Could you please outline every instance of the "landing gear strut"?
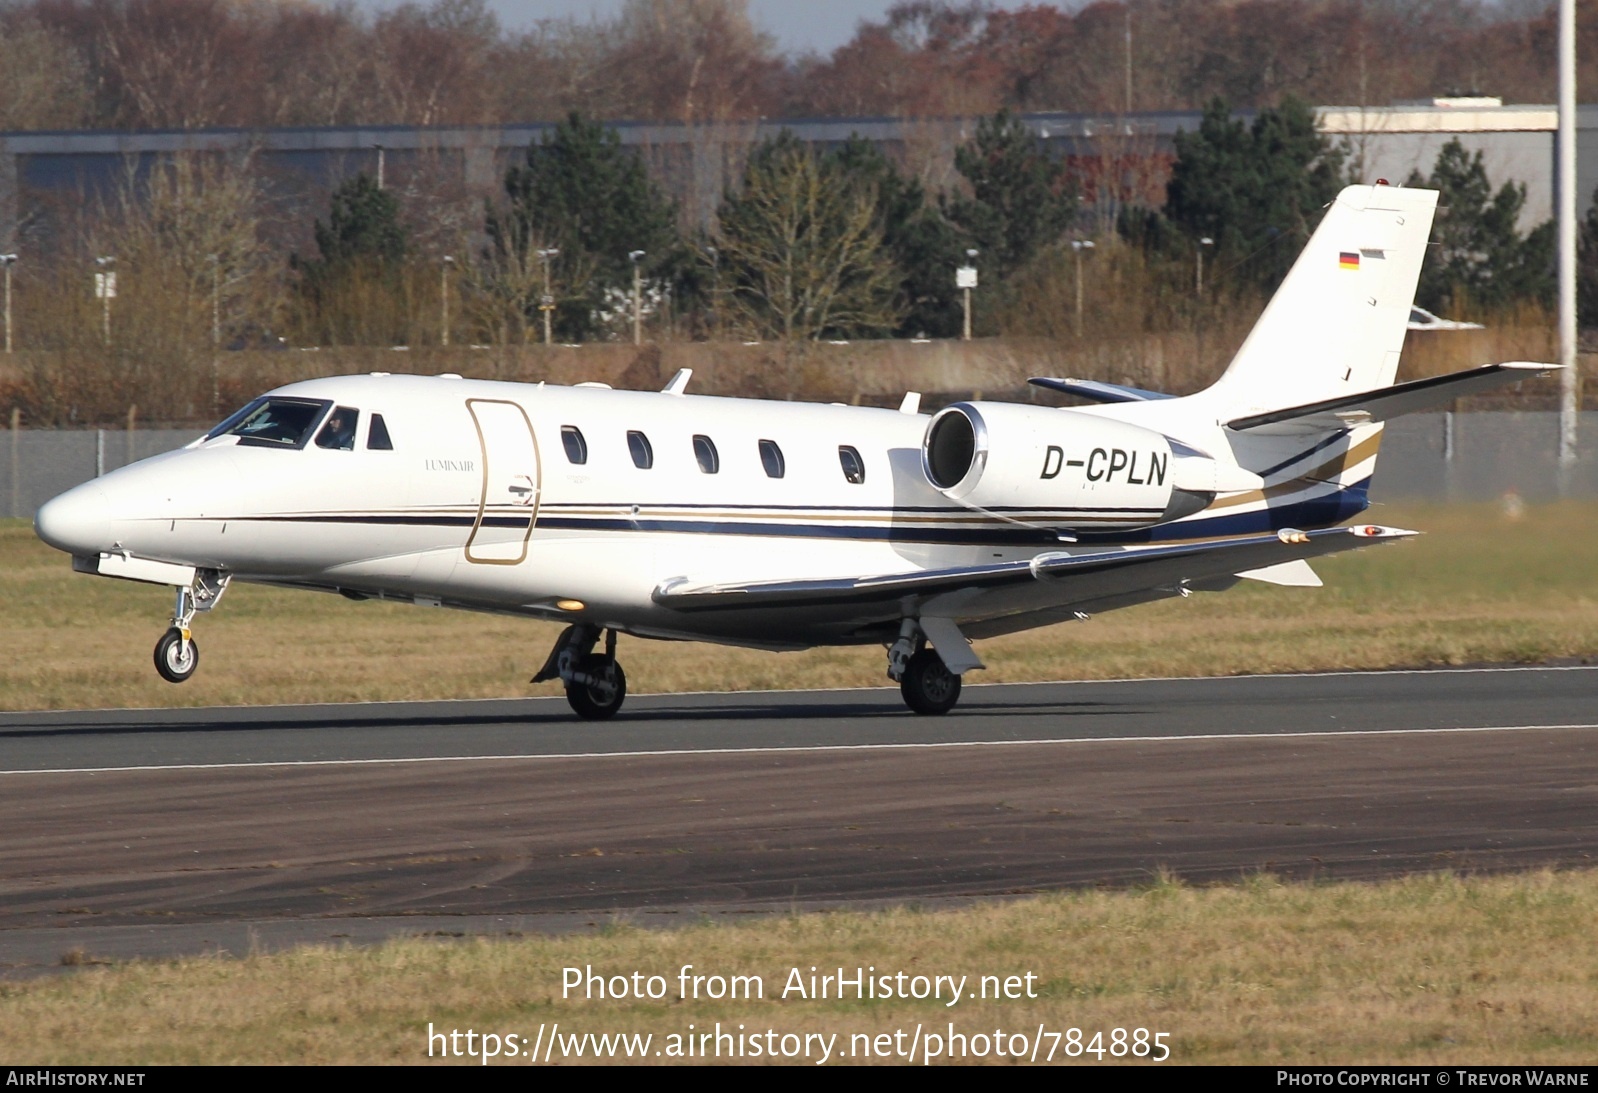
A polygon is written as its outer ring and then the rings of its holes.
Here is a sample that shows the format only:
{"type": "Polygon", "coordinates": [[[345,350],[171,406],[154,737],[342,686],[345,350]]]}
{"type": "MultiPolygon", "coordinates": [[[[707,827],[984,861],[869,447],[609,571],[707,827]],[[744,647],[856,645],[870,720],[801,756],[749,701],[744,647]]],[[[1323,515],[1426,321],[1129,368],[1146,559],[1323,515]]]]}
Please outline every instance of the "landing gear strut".
{"type": "Polygon", "coordinates": [[[624,671],[615,658],[616,630],[605,630],[605,648],[603,654],[592,651],[600,635],[599,628],[586,624],[574,624],[561,634],[541,671],[532,679],[534,683],[559,678],[564,682],[568,704],[584,720],[602,720],[610,718],[621,708],[626,695],[626,680],[624,671]]]}
{"type": "Polygon", "coordinates": [[[199,661],[198,647],[190,631],[195,613],[209,611],[217,605],[228,585],[231,576],[213,570],[196,570],[193,584],[176,588],[176,602],[170,627],[157,642],[154,651],[154,664],[161,677],[171,683],[182,683],[189,679],[197,669],[199,661]]]}
{"type": "Polygon", "coordinates": [[[899,682],[903,699],[912,711],[925,715],[939,715],[947,713],[957,704],[961,689],[961,675],[948,667],[943,656],[927,644],[927,636],[917,619],[907,618],[902,621],[899,637],[889,649],[889,677],[899,682]]]}

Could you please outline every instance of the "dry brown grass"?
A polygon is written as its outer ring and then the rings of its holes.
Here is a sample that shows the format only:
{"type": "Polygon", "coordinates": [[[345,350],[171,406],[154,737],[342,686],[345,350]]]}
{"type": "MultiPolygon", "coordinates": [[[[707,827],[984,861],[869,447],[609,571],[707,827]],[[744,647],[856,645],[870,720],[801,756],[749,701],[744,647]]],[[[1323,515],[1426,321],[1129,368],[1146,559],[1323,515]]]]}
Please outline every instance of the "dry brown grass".
{"type": "Polygon", "coordinates": [[[1598,948],[1589,943],[1598,874],[1583,872],[1491,878],[1419,877],[1378,884],[1304,885],[1257,876],[1229,886],[1194,888],[1158,880],[1143,890],[1078,892],[951,912],[836,913],[654,932],[623,928],[597,936],[442,943],[413,939],[364,950],[307,949],[242,959],[213,957],[90,968],[43,982],[0,984],[0,1039],[13,1063],[426,1062],[428,1027],[535,1037],[541,1024],[560,1022],[562,1032],[638,1032],[663,1037],[715,1026],[802,1033],[875,1034],[916,1028],[975,1032],[1139,1028],[1168,1032],[1173,1063],[1334,1064],[1590,1063],[1598,1043],[1598,948]],[[1037,975],[1036,998],[994,1001],[817,1001],[778,997],[791,968],[875,967],[878,974],[1037,975]],[[661,1002],[562,999],[561,969],[588,965],[604,974],[659,973],[671,986],[661,1002]],[[678,969],[688,963],[700,973],[760,975],[766,987],[762,1001],[675,1001],[678,969]]]}
{"type": "MultiPolygon", "coordinates": [[[[842,345],[671,341],[639,347],[613,342],[580,346],[500,345],[477,347],[420,344],[408,349],[345,346],[306,351],[222,352],[213,378],[210,353],[189,346],[186,369],[164,373],[162,381],[188,385],[164,395],[147,381],[148,360],[171,364],[171,352],[134,353],[119,365],[95,342],[70,351],[20,351],[0,365],[0,420],[15,406],[28,426],[59,422],[120,425],[135,402],[140,420],[208,424],[263,391],[302,379],[380,371],[422,374],[453,372],[472,378],[565,384],[598,380],[624,389],[657,390],[680,368],[694,368],[693,393],[895,406],[907,389],[930,394],[929,403],[972,396],[1030,398],[1049,405],[1063,398],[1028,388],[1027,378],[1042,375],[1090,378],[1178,393],[1196,391],[1217,378],[1253,323],[1253,313],[1218,315],[1210,325],[1150,334],[1107,330],[1086,338],[1017,335],[964,342],[877,340],[842,345]]],[[[1456,371],[1499,360],[1554,360],[1552,326],[1527,319],[1525,324],[1482,331],[1411,334],[1398,378],[1402,381],[1456,371]]],[[[1557,406],[1559,382],[1550,377],[1463,400],[1459,408],[1551,409],[1557,406]]],[[[1584,406],[1598,409],[1598,353],[1580,355],[1584,406]]],[[[94,313],[72,321],[94,333],[94,313]]]]}
{"type": "MultiPolygon", "coordinates": [[[[1284,589],[1247,582],[1228,592],[1154,605],[980,643],[989,667],[971,682],[1251,673],[1542,661],[1598,656],[1598,504],[1534,505],[1517,521],[1492,506],[1372,511],[1377,520],[1428,531],[1421,538],[1316,563],[1328,585],[1320,590],[1284,589]]],[[[155,677],[149,654],[171,608],[165,589],[72,574],[66,557],[38,543],[24,521],[0,525],[0,590],[10,623],[0,634],[0,705],[12,709],[193,705],[491,697],[556,692],[556,685],[526,686],[555,637],[553,624],[242,586],[196,627],[204,661],[195,679],[174,688],[155,677]]],[[[623,640],[621,653],[633,692],[885,686],[883,654],[872,647],[775,654],[702,645],[623,640]]]]}

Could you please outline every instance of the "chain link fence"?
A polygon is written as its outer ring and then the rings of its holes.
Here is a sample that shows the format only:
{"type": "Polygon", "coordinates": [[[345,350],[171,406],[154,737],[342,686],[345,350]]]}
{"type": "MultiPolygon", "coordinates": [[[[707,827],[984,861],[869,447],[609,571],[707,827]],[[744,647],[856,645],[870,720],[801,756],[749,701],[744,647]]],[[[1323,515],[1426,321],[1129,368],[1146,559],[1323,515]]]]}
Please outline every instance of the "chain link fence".
{"type": "MultiPolygon", "coordinates": [[[[1558,418],[1557,412],[1506,412],[1416,414],[1387,424],[1371,495],[1375,501],[1473,502],[1495,500],[1513,492],[1529,503],[1565,497],[1598,498],[1598,460],[1581,461],[1567,471],[1562,484],[1557,458],[1558,418]]],[[[6,429],[0,442],[0,484],[4,489],[4,515],[30,518],[42,503],[75,485],[141,459],[184,446],[200,435],[200,430],[147,429],[59,430],[6,429]]],[[[1583,436],[1598,425],[1598,411],[1581,414],[1583,436]]]]}

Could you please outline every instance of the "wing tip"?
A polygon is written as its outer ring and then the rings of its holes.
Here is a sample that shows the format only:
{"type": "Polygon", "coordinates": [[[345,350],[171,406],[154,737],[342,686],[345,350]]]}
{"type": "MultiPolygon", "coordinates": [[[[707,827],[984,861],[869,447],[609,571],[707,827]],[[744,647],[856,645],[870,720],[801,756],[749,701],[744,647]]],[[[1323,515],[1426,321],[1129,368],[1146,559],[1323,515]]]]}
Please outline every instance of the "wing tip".
{"type": "Polygon", "coordinates": [[[1420,532],[1412,530],[1397,528],[1375,524],[1359,524],[1342,529],[1350,533],[1363,538],[1398,539],[1419,536],[1420,532]]]}

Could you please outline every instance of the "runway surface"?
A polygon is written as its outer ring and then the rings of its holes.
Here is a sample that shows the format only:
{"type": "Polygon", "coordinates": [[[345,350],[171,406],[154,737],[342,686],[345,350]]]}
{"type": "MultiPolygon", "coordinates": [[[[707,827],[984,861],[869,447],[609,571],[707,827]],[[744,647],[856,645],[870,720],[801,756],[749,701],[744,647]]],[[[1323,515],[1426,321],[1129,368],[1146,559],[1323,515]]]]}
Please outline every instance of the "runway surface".
{"type": "Polygon", "coordinates": [[[928,906],[1088,884],[1133,884],[1164,868],[1196,882],[1268,869],[1285,875],[1358,878],[1443,868],[1486,871],[1590,863],[1598,849],[1598,669],[1572,668],[1258,677],[971,687],[951,716],[924,719],[905,712],[895,690],[634,696],[617,720],[593,726],[573,720],[562,700],[0,714],[0,973],[37,974],[73,952],[114,959],[409,934],[494,934],[582,929],[616,920],[663,923],[801,908],[911,903],[928,906]]]}

